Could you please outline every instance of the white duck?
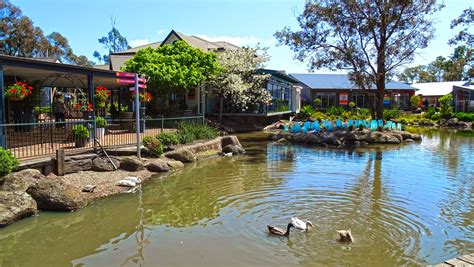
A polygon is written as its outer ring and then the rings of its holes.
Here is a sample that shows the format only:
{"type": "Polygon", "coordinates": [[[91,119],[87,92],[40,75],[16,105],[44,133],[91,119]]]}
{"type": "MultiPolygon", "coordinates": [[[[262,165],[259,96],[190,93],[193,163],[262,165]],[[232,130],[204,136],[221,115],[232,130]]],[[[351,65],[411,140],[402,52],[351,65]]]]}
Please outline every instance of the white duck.
{"type": "Polygon", "coordinates": [[[314,226],[311,221],[307,221],[305,222],[296,217],[292,217],[291,220],[292,224],[296,227],[295,228],[307,231],[311,228],[309,227],[313,228],[314,226]]]}

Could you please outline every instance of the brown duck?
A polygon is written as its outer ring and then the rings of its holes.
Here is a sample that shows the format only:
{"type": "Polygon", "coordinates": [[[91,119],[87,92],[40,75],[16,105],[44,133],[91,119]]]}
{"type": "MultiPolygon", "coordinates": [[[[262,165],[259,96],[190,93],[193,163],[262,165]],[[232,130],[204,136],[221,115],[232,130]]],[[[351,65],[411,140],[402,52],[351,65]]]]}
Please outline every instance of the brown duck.
{"type": "Polygon", "coordinates": [[[292,227],[294,227],[295,226],[291,223],[289,223],[287,227],[286,232],[284,229],[276,227],[270,226],[272,225],[267,225],[269,232],[270,233],[275,235],[284,236],[289,236],[291,226],[292,227]]]}
{"type": "Polygon", "coordinates": [[[353,242],[354,240],[354,239],[351,233],[351,232],[350,228],[349,230],[337,230],[338,233],[340,237],[339,241],[342,242],[353,242]]]}

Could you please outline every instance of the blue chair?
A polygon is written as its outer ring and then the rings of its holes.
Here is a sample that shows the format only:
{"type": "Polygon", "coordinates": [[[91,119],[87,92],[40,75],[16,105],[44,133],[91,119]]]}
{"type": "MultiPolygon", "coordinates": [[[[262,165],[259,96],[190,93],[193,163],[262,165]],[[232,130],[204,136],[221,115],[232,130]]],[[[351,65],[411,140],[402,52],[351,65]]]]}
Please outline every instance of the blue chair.
{"type": "Polygon", "coordinates": [[[316,121],[312,123],[312,130],[313,128],[315,132],[319,132],[321,129],[320,130],[320,126],[319,122],[316,121]]]}
{"type": "Polygon", "coordinates": [[[378,120],[378,127],[383,127],[384,125],[383,120],[378,120]]]}
{"type": "Polygon", "coordinates": [[[392,130],[396,130],[397,128],[397,123],[393,122],[392,121],[391,128],[392,130]]]}
{"type": "Polygon", "coordinates": [[[376,120],[372,120],[370,124],[370,129],[373,131],[377,130],[377,126],[378,128],[377,123],[377,122],[376,120]]]}
{"type": "Polygon", "coordinates": [[[289,130],[289,126],[288,125],[284,125],[283,127],[283,131],[286,132],[290,131],[289,130]]]}
{"type": "Polygon", "coordinates": [[[336,120],[336,128],[341,129],[343,128],[343,126],[341,122],[341,120],[336,120]]]}
{"type": "Polygon", "coordinates": [[[397,123],[397,130],[400,131],[402,130],[402,124],[401,123],[397,123]]]}
{"type": "Polygon", "coordinates": [[[311,122],[310,121],[306,121],[303,125],[303,128],[307,128],[309,131],[311,124],[311,122]]]}
{"type": "Polygon", "coordinates": [[[292,133],[297,133],[301,131],[301,126],[298,124],[296,124],[292,126],[292,133]]]}
{"type": "Polygon", "coordinates": [[[348,123],[348,127],[350,127],[354,125],[354,121],[353,120],[349,120],[348,123]]]}

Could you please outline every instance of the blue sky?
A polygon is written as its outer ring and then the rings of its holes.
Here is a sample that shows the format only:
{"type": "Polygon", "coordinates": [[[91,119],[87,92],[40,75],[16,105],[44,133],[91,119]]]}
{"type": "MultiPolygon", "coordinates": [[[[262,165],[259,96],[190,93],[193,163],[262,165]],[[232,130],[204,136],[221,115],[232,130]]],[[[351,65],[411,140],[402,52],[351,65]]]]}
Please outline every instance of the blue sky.
{"type": "MultiPolygon", "coordinates": [[[[290,73],[307,73],[306,64],[293,60],[293,52],[287,47],[282,46],[277,47],[273,34],[285,26],[297,29],[296,17],[303,9],[305,0],[168,0],[80,0],[11,0],[13,4],[19,6],[25,14],[33,20],[36,26],[40,26],[46,35],[55,30],[67,37],[75,53],[85,55],[90,58],[95,50],[101,51],[101,47],[97,40],[111,29],[111,18],[115,18],[117,27],[132,45],[140,45],[149,42],[160,41],[173,29],[189,35],[196,35],[213,40],[224,40],[240,45],[248,45],[252,46],[259,42],[264,46],[270,47],[269,53],[272,58],[267,65],[268,68],[285,70],[290,73]]],[[[412,65],[426,64],[434,60],[437,55],[448,56],[454,49],[447,44],[448,39],[452,37],[456,31],[449,28],[450,21],[460,15],[463,9],[468,8],[472,0],[446,0],[446,7],[433,18],[436,29],[436,39],[431,42],[428,48],[420,52],[412,65]]]]}

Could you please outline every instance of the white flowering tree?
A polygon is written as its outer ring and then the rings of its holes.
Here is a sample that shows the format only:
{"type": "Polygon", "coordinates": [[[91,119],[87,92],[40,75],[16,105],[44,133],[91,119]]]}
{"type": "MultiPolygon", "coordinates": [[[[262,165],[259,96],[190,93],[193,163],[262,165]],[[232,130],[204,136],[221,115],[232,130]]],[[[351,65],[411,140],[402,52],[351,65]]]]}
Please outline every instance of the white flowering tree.
{"type": "Polygon", "coordinates": [[[206,87],[206,93],[219,98],[219,120],[222,119],[224,100],[229,104],[242,109],[246,110],[253,106],[261,104],[268,104],[271,100],[271,96],[266,89],[266,81],[269,77],[269,75],[256,73],[258,69],[263,67],[265,62],[269,60],[267,53],[267,49],[257,48],[244,48],[232,51],[226,51],[218,54],[218,61],[223,70],[218,76],[207,82],[206,87]]]}

